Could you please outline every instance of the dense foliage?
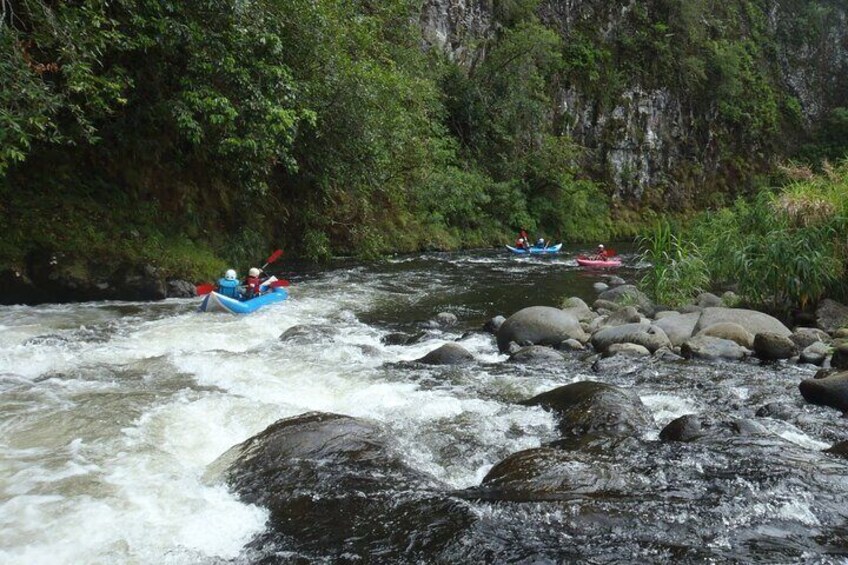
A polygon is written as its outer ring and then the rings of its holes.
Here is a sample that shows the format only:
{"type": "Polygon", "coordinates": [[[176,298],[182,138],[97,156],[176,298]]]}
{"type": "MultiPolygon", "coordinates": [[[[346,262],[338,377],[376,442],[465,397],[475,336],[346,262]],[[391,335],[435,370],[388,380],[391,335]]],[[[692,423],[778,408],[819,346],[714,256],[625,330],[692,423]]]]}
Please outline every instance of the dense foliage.
{"type": "MultiPolygon", "coordinates": [[[[220,257],[235,261],[255,260],[277,245],[313,258],[352,252],[371,257],[390,251],[503,243],[520,226],[549,238],[583,240],[632,234],[640,217],[614,210],[602,174],[585,166],[592,158],[567,135],[558,95],[572,85],[609,108],[628,84],[688,91],[694,111],[706,117],[701,134],[716,137],[711,150],[727,152],[724,161],[733,174],[756,168],[785,132],[798,126],[797,105],[778,85],[766,10],[756,1],[654,0],[581,17],[567,33],[545,16],[549,7],[534,0],[495,1],[492,32],[473,47],[486,56],[462,65],[436,50],[422,50],[416,0],[263,0],[168,2],[153,0],[85,0],[70,2],[0,0],[0,220],[5,227],[0,263],[18,265],[34,252],[63,251],[108,261],[153,262],[178,275],[202,276],[221,267],[220,257]],[[598,18],[618,18],[627,20],[606,36],[598,18]]],[[[812,158],[841,153],[847,121],[838,107],[804,144],[803,151],[812,158]]],[[[803,30],[818,30],[824,17],[798,6],[811,21],[803,30]]],[[[683,182],[693,171],[684,171],[668,182],[683,182]]]]}

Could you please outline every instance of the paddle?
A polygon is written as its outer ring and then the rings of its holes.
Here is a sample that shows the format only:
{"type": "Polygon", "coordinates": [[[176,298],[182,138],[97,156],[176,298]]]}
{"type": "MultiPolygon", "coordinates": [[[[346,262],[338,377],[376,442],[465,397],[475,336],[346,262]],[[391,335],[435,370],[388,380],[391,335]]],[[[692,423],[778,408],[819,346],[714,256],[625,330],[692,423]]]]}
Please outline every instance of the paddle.
{"type": "MultiPolygon", "coordinates": [[[[200,296],[208,294],[216,289],[216,285],[209,283],[201,283],[196,286],[197,295],[200,296]]],[[[283,251],[281,249],[277,249],[268,257],[265,263],[261,268],[262,272],[268,266],[278,260],[283,255],[283,251]]],[[[289,286],[289,281],[274,281],[275,286],[289,286]]],[[[274,286],[270,287],[274,289],[274,286]]]]}

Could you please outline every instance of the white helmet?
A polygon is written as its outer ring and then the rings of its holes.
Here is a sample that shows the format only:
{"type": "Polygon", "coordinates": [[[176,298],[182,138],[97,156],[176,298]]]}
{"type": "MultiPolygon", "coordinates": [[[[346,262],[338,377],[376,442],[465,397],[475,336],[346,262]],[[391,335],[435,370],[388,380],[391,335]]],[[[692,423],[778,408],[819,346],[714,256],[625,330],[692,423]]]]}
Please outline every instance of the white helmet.
{"type": "Polygon", "coordinates": [[[249,270],[249,276],[254,277],[259,277],[261,272],[259,269],[254,267],[249,270]]]}
{"type": "Polygon", "coordinates": [[[519,243],[523,243],[524,241],[524,239],[523,238],[519,238],[518,241],[519,243]]]}
{"type": "Polygon", "coordinates": [[[604,245],[603,244],[599,244],[598,246],[600,249],[604,249],[604,245]]]}
{"type": "Polygon", "coordinates": [[[225,272],[225,277],[223,277],[227,280],[236,280],[237,278],[237,274],[235,270],[231,269],[230,269],[225,272]]]}

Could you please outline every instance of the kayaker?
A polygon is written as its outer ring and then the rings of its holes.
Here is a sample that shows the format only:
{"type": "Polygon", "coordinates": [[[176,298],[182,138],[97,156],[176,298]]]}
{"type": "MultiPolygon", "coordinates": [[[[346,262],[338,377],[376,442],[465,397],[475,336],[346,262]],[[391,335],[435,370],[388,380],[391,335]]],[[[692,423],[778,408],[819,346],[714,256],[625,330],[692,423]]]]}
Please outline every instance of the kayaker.
{"type": "Polygon", "coordinates": [[[218,293],[225,296],[236,299],[239,299],[241,294],[239,288],[239,282],[236,271],[233,269],[227,269],[223,278],[219,279],[218,284],[218,293]]]}
{"type": "Polygon", "coordinates": [[[595,260],[602,261],[607,259],[609,255],[605,249],[604,244],[599,244],[596,250],[595,256],[591,257],[595,260]]]}
{"type": "Polygon", "coordinates": [[[523,249],[525,246],[525,240],[521,237],[520,237],[516,240],[515,247],[518,249],[523,249]]]}
{"type": "Polygon", "coordinates": [[[249,299],[259,294],[260,294],[260,286],[263,281],[261,277],[261,270],[255,267],[250,269],[244,282],[245,290],[245,294],[249,299]]]}
{"type": "Polygon", "coordinates": [[[523,226],[520,230],[519,236],[522,242],[522,244],[519,248],[529,249],[530,245],[529,240],[530,242],[529,236],[523,226]]]}
{"type": "Polygon", "coordinates": [[[543,248],[545,247],[545,241],[543,238],[539,238],[536,243],[536,247],[543,248]]]}

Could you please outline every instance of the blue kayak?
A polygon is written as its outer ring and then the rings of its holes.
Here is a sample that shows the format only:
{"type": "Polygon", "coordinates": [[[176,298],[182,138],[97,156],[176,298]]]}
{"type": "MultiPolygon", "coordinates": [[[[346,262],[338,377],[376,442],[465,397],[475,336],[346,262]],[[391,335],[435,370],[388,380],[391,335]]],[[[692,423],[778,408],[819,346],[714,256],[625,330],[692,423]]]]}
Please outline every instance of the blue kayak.
{"type": "Polygon", "coordinates": [[[507,245],[506,246],[509,250],[516,254],[522,255],[529,254],[553,254],[559,252],[562,246],[562,243],[551,246],[545,247],[534,246],[527,249],[517,248],[507,245]]]}
{"type": "Polygon", "coordinates": [[[243,301],[225,296],[213,291],[205,296],[199,308],[199,312],[227,312],[235,314],[244,314],[251,313],[267,305],[284,301],[288,298],[288,293],[283,287],[277,287],[266,293],[256,297],[243,301]]]}

